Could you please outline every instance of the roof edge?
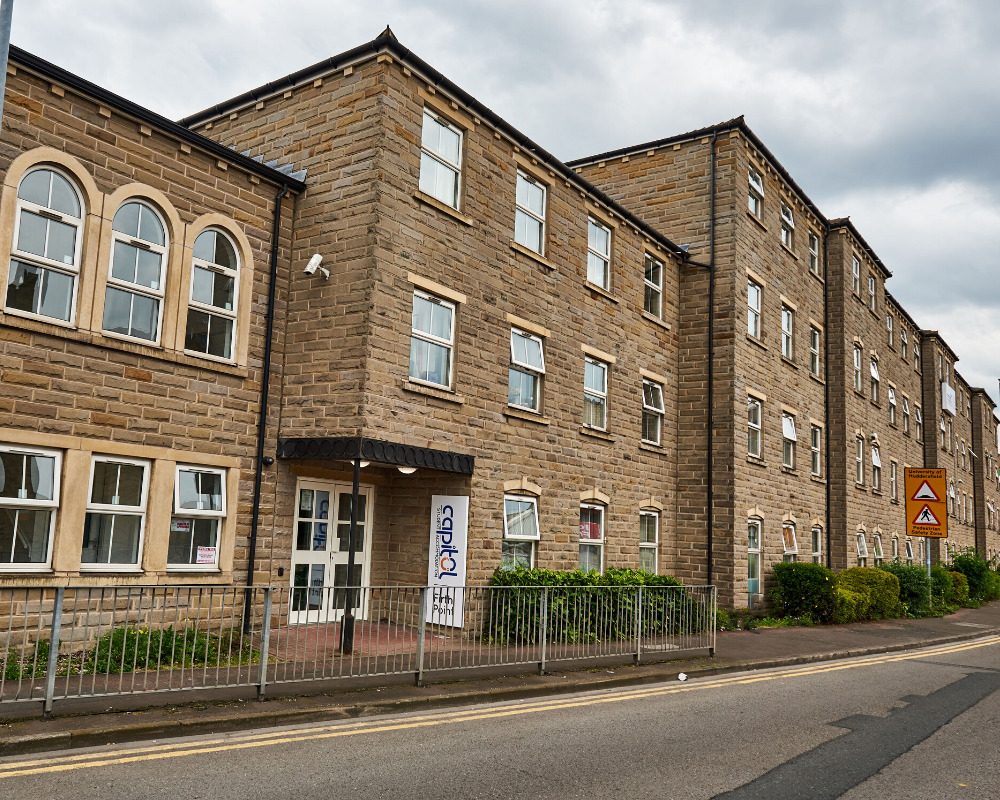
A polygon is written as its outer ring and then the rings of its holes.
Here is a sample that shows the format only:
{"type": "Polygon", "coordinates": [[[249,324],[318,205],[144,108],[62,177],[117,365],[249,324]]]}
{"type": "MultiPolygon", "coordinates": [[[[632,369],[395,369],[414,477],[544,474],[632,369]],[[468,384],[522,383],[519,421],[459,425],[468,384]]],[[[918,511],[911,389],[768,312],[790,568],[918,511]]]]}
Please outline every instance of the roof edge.
{"type": "Polygon", "coordinates": [[[892,277],[892,273],[881,260],[874,250],[865,239],[849,217],[843,217],[829,220],[829,226],[831,230],[845,229],[849,231],[862,247],[873,263],[875,263],[883,273],[884,277],[888,278],[892,277]]]}
{"type": "Polygon", "coordinates": [[[927,329],[919,331],[922,337],[937,339],[952,358],[953,362],[957,363],[961,359],[947,343],[939,331],[935,329],[927,329]]]}

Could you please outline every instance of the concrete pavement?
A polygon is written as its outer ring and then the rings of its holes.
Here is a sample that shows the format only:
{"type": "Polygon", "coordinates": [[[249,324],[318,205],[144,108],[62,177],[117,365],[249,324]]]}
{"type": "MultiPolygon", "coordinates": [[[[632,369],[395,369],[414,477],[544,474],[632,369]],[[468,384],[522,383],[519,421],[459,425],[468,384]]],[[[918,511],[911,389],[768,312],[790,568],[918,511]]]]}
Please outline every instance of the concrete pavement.
{"type": "Polygon", "coordinates": [[[247,689],[202,691],[196,696],[182,694],[57,702],[53,719],[40,719],[36,703],[0,708],[0,756],[185,735],[202,734],[391,713],[434,707],[461,705],[649,683],[669,679],[682,672],[696,676],[774,667],[903,650],[958,641],[1000,632],[1000,601],[977,609],[965,609],[944,618],[891,620],[840,626],[824,626],[720,632],[715,657],[697,655],[635,666],[616,662],[542,675],[508,669],[472,672],[462,675],[430,673],[428,686],[415,687],[407,676],[321,685],[292,684],[269,688],[273,695],[259,703],[247,689]]]}

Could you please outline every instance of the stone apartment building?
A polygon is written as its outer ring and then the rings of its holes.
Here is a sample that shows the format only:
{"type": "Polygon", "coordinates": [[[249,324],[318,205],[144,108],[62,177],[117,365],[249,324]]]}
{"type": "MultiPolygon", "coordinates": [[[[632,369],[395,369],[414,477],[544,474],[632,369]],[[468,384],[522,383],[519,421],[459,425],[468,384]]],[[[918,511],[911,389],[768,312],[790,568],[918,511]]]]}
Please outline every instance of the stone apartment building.
{"type": "MultiPolygon", "coordinates": [[[[425,584],[435,498],[468,499],[467,583],[482,583],[500,565],[525,564],[555,568],[636,566],[718,586],[727,606],[759,602],[771,563],[797,558],[841,566],[923,557],[922,540],[905,539],[900,493],[904,466],[947,466],[955,482],[952,543],[999,551],[996,417],[987,393],[967,386],[953,369],[957,358],[935,332],[923,331],[884,288],[890,273],[848,220],[828,220],[742,119],[565,165],[400,44],[388,30],[372,41],[172,124],[22,51],[12,50],[1,149],[0,247],[13,248],[0,274],[0,453],[6,474],[23,476],[0,494],[0,517],[15,534],[0,538],[0,581],[7,583],[268,583],[278,586],[425,584]],[[72,228],[76,248],[65,262],[20,240],[16,218],[72,228]],[[21,275],[71,286],[59,309],[21,275]],[[349,573],[352,510],[356,527],[354,573],[349,573]],[[51,174],[43,203],[34,184],[51,174]],[[939,418],[954,439],[937,438],[939,418]],[[941,382],[957,392],[953,409],[941,382]]],[[[303,619],[336,596],[301,591],[303,619]]]]}

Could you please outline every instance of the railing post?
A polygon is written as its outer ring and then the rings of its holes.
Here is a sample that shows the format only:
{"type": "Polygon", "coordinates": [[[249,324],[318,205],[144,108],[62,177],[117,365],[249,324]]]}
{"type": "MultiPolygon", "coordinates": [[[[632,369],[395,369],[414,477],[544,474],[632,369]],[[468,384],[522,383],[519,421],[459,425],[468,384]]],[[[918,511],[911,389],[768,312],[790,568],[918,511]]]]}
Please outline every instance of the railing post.
{"type": "Polygon", "coordinates": [[[424,685],[424,665],[425,649],[426,615],[427,597],[428,587],[421,587],[419,594],[418,641],[417,642],[417,668],[415,678],[415,682],[416,686],[420,687],[424,685]]]}
{"type": "Polygon", "coordinates": [[[56,673],[58,663],[59,641],[65,589],[64,587],[57,587],[55,596],[49,644],[49,653],[47,667],[43,712],[46,717],[51,714],[54,698],[56,673]]]}
{"type": "Polygon", "coordinates": [[[257,695],[259,700],[263,700],[266,691],[269,656],[269,646],[272,611],[272,587],[268,586],[264,590],[263,623],[261,638],[261,650],[259,670],[259,679],[257,695]]]}
{"type": "Polygon", "coordinates": [[[710,615],[711,629],[710,637],[711,644],[709,650],[710,657],[714,657],[716,650],[717,618],[717,587],[713,585],[710,592],[711,611],[710,615]]]}
{"type": "Polygon", "coordinates": [[[547,650],[548,624],[548,587],[543,585],[540,603],[540,618],[539,625],[540,647],[539,674],[543,676],[546,672],[547,650]]]}
{"type": "Polygon", "coordinates": [[[643,585],[639,584],[637,588],[635,610],[635,645],[634,664],[639,665],[641,658],[641,629],[642,613],[643,591],[643,585]]]}

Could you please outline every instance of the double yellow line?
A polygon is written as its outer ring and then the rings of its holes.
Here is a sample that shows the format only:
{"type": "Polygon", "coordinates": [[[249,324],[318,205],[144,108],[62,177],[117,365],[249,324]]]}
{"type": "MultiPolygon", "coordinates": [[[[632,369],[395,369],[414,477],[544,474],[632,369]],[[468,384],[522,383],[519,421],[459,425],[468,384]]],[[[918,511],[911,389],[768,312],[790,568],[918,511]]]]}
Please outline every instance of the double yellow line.
{"type": "Polygon", "coordinates": [[[0,763],[0,779],[186,757],[353,736],[441,726],[642,699],[718,688],[805,677],[812,675],[956,653],[1000,644],[1000,636],[994,635],[977,640],[899,654],[878,656],[706,680],[693,683],[676,683],[529,702],[522,702],[490,708],[476,708],[410,716],[398,721],[380,723],[375,720],[343,722],[300,730],[286,730],[224,737],[192,742],[164,743],[100,752],[0,763]]]}

